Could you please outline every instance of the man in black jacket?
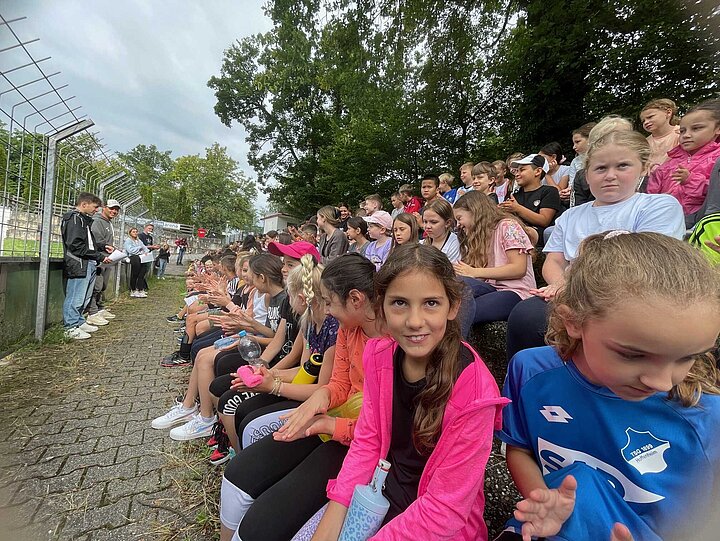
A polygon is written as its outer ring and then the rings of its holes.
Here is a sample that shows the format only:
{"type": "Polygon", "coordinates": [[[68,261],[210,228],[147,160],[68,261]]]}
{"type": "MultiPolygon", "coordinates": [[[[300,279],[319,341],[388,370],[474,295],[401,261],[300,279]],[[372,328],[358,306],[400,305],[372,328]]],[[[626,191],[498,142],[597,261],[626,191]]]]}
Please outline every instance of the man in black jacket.
{"type": "Polygon", "coordinates": [[[92,295],[97,263],[110,262],[106,254],[113,252],[113,247],[96,242],[91,230],[92,216],[102,203],[98,197],[88,192],[81,192],[78,197],[75,209],[63,215],[61,225],[63,244],[66,281],[66,294],[63,306],[63,317],[66,336],[75,339],[85,339],[90,337],[90,333],[96,331],[97,327],[86,323],[82,315],[84,308],[88,303],[92,295]]]}

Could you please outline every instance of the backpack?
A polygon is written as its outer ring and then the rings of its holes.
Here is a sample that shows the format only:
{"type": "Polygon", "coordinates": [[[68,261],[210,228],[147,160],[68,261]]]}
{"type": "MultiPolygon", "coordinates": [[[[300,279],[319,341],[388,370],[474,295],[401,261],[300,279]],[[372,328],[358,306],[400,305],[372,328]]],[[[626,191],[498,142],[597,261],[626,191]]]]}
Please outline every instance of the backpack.
{"type": "Polygon", "coordinates": [[[693,245],[700,249],[713,264],[720,265],[720,254],[705,244],[706,241],[715,242],[715,238],[720,235],[720,212],[705,216],[697,222],[688,240],[693,245]]]}

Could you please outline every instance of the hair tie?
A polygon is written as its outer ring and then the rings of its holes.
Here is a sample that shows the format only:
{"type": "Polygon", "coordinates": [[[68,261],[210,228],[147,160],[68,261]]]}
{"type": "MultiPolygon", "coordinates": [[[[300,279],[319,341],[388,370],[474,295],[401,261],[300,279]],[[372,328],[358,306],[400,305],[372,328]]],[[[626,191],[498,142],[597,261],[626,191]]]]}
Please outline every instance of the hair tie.
{"type": "Polygon", "coordinates": [[[624,230],[612,230],[607,233],[603,238],[603,240],[605,240],[617,237],[621,235],[628,234],[630,234],[630,231],[624,230]]]}

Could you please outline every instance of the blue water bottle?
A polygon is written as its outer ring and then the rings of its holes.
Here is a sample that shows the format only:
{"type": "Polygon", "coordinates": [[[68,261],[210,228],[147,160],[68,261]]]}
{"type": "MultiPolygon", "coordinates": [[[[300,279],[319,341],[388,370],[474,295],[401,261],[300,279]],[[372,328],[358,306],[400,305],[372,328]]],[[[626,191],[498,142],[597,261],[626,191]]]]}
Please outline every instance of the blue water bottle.
{"type": "Polygon", "coordinates": [[[390,467],[390,462],[380,459],[370,484],[355,487],[350,505],[338,541],[365,541],[374,535],[380,528],[389,509],[389,501],[382,495],[382,489],[390,467]]]}

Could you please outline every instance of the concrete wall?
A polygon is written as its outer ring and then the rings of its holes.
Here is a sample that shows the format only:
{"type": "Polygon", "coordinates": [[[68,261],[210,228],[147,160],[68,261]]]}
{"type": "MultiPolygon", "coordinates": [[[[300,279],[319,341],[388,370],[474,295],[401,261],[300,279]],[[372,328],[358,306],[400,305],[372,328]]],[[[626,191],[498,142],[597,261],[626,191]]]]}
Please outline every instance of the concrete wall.
{"type": "MultiPolygon", "coordinates": [[[[39,258],[26,258],[22,259],[2,258],[0,262],[0,352],[27,335],[34,333],[39,265],[39,258]]],[[[48,293],[47,316],[46,320],[48,325],[62,322],[62,306],[64,299],[62,260],[51,260],[48,293]]],[[[111,269],[110,281],[105,295],[108,300],[114,297],[115,269],[111,269]]],[[[121,290],[126,289],[126,280],[121,278],[121,290]]]]}

